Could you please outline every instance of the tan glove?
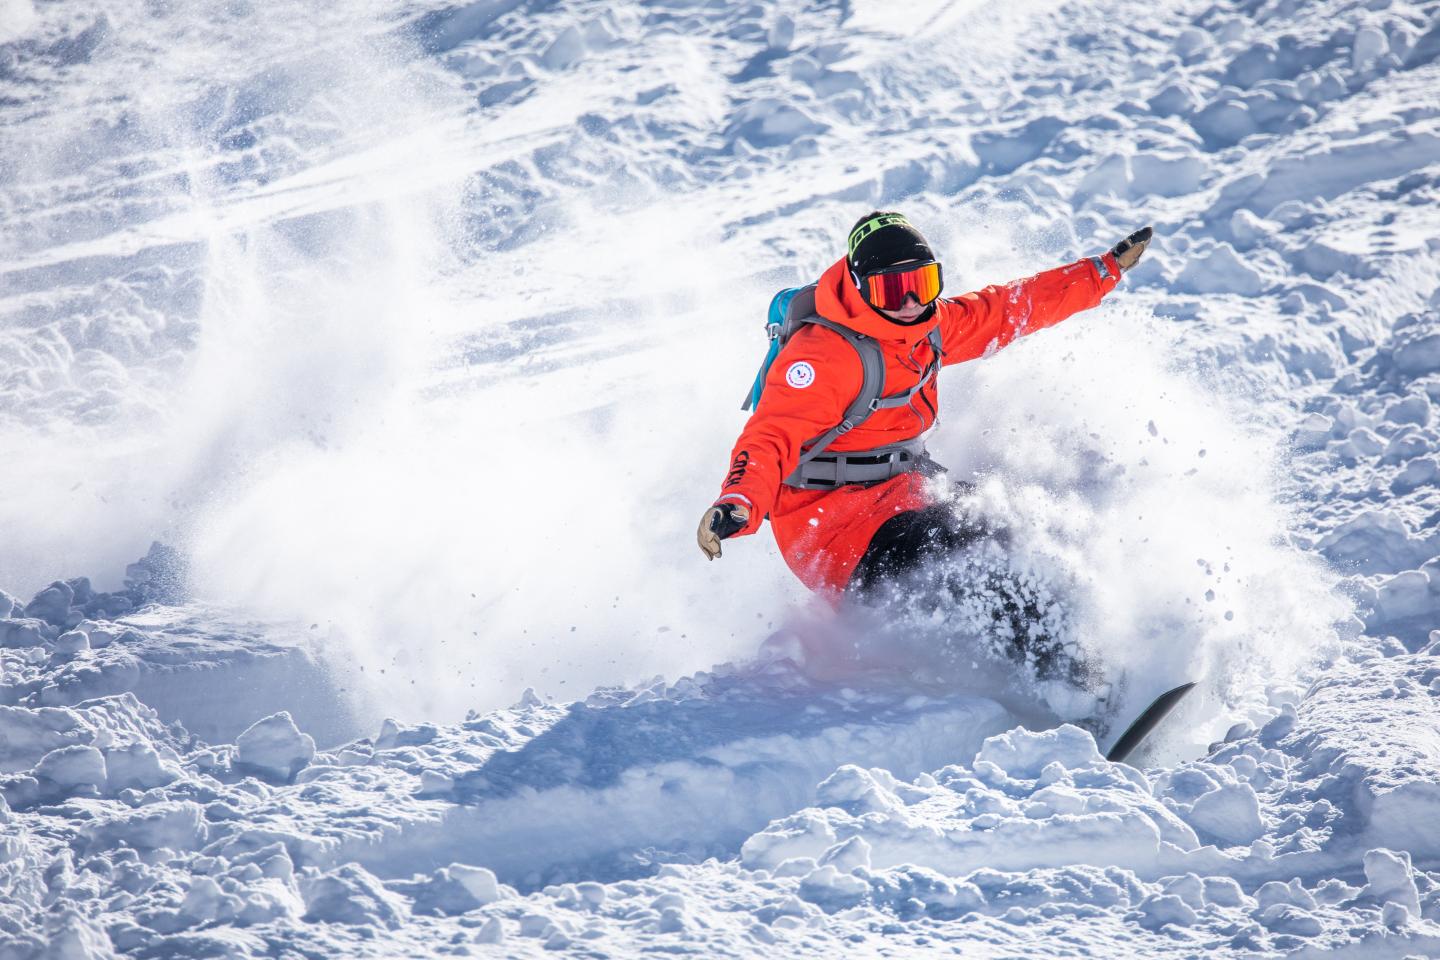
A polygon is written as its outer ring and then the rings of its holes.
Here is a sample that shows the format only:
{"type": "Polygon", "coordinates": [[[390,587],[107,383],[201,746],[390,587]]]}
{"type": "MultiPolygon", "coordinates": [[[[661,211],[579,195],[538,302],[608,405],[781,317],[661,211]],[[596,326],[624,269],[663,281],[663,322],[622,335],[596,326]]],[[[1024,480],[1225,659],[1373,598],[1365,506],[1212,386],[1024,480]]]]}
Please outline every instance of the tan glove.
{"type": "Polygon", "coordinates": [[[1132,268],[1140,259],[1153,235],[1153,227],[1147,226],[1129,235],[1111,250],[1122,273],[1132,268]]]}
{"type": "Polygon", "coordinates": [[[701,520],[697,533],[697,537],[700,548],[711,561],[722,555],[720,541],[733,536],[748,525],[750,517],[749,509],[746,505],[732,501],[724,501],[713,505],[707,510],[701,520]]]}

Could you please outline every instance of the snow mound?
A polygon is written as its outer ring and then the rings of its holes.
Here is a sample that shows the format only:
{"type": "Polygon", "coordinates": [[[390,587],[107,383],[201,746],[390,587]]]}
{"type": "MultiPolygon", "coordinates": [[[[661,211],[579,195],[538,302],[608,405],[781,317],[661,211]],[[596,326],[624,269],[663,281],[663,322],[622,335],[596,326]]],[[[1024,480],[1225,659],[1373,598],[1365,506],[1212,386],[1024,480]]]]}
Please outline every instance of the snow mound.
{"type": "Polygon", "coordinates": [[[985,867],[1011,871],[1066,865],[1118,866],[1151,878],[1185,866],[1188,854],[1199,847],[1194,831],[1151,795],[1145,780],[1128,767],[1105,763],[1089,733],[1068,725],[1038,734],[1018,729],[987,740],[969,767],[947,766],[912,783],[900,783],[888,772],[845,767],[820,784],[820,808],[799,812],[746,841],[741,862],[751,868],[777,868],[783,860],[807,856],[822,863],[855,838],[863,841],[872,867],[914,864],[954,877],[985,867]]]}
{"type": "Polygon", "coordinates": [[[297,779],[324,787],[326,802],[287,813],[292,828],[324,846],[326,862],[353,858],[385,877],[432,871],[456,858],[491,868],[506,882],[530,888],[557,877],[635,874],[661,855],[692,859],[732,854],[752,831],[814,793],[815,785],[840,764],[882,755],[892,770],[917,772],[972,751],[982,738],[1014,722],[996,703],[975,697],[928,698],[814,685],[782,669],[772,674],[720,673],[635,690],[599,692],[584,702],[561,707],[535,703],[470,721],[458,728],[388,724],[379,739],[318,757],[297,779]],[[408,796],[405,804],[386,812],[378,800],[400,789],[408,796]]]}
{"type": "Polygon", "coordinates": [[[286,710],[255,722],[237,737],[234,764],[236,771],[252,772],[287,783],[315,756],[315,740],[307,734],[301,733],[286,710]]]}
{"type": "MultiPolygon", "coordinates": [[[[151,606],[113,621],[71,617],[73,628],[63,632],[60,626],[35,618],[0,619],[0,704],[59,708],[129,693],[166,722],[180,722],[192,734],[213,742],[229,742],[262,716],[289,709],[327,746],[356,736],[366,707],[356,692],[347,692],[348,671],[321,661],[315,632],[240,617],[199,603],[179,606],[151,606]]],[[[0,771],[6,768],[5,748],[0,740],[0,771]]]]}

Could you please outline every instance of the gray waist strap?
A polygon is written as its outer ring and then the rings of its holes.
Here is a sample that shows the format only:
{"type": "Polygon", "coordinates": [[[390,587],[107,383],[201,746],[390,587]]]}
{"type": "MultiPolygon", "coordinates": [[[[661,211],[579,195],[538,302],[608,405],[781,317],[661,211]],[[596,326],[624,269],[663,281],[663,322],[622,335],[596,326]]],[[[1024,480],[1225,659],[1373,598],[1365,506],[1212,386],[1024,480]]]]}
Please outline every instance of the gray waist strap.
{"type": "Polygon", "coordinates": [[[802,462],[784,482],[788,486],[804,489],[829,489],[848,484],[867,484],[880,482],[901,474],[915,471],[938,472],[942,469],[927,454],[923,439],[918,438],[867,450],[824,453],[802,462]]]}

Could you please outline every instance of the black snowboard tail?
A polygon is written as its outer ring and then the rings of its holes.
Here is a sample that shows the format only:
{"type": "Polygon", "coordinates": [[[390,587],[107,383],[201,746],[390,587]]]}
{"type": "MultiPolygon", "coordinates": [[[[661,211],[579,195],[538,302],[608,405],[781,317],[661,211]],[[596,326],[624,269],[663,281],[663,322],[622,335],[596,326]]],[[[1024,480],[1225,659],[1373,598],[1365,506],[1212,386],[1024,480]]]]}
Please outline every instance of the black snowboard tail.
{"type": "Polygon", "coordinates": [[[1106,760],[1114,762],[1124,762],[1141,744],[1148,735],[1196,684],[1193,680],[1163,693],[1125,730],[1106,755],[1106,760]]]}

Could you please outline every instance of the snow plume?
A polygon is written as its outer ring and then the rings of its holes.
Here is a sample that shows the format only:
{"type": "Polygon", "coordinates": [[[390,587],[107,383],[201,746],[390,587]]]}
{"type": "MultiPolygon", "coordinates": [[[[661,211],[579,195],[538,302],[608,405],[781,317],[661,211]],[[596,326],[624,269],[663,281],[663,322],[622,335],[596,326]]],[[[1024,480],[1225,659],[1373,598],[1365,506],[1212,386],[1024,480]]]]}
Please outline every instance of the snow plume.
{"type": "MultiPolygon", "coordinates": [[[[151,83],[135,88],[110,137],[79,128],[25,158],[25,175],[41,180],[87,164],[102,171],[129,147],[163,154],[177,171],[146,197],[145,218],[129,206],[88,205],[84,220],[41,238],[45,217],[32,218],[33,264],[62,293],[21,302],[35,329],[17,328],[0,347],[28,354],[45,349],[44,375],[20,381],[6,412],[30,415],[0,422],[0,451],[8,454],[0,510],[7,546],[1,573],[8,588],[31,591],[52,578],[86,572],[106,586],[157,537],[193,553],[194,590],[205,600],[254,605],[257,612],[299,617],[303,604],[287,605],[271,582],[302,558],[324,572],[344,569],[341,555],[310,549],[331,530],[311,523],[296,476],[326,482],[328,498],[352,531],[375,530],[373,489],[394,476],[372,468],[408,451],[380,450],[367,462],[355,456],[378,424],[402,422],[435,363],[433,331],[447,309],[434,284],[445,268],[462,184],[433,169],[444,132],[429,122],[431,107],[446,94],[400,44],[372,39],[373,24],[340,12],[333,32],[306,19],[315,11],[260,12],[198,10],[156,24],[115,24],[115,29],[171,30],[167,56],[149,65],[151,83]],[[64,289],[65,276],[86,277],[86,238],[101,251],[142,249],[131,272],[99,286],[97,303],[64,289]],[[322,470],[329,457],[357,468],[349,477],[322,470]]],[[[415,513],[397,509],[386,522],[409,529],[415,513]]],[[[387,603],[378,584],[363,583],[373,600],[387,603]]],[[[326,581],[298,577],[295,590],[326,581]]]]}
{"type": "Polygon", "coordinates": [[[358,24],[316,40],[306,11],[267,12],[199,7],[155,21],[140,7],[111,9],[108,31],[152,31],[167,50],[136,82],[134,65],[102,45],[95,50],[93,69],[116,84],[53,85],[57,115],[32,143],[15,138],[11,160],[25,180],[54,184],[82,169],[97,182],[94,203],[28,210],[4,307],[20,321],[6,326],[0,346],[7,361],[33,372],[11,381],[0,430],[7,466],[0,490],[0,525],[7,531],[2,582],[23,592],[84,571],[107,585],[156,538],[184,542],[196,512],[285,443],[326,445],[372,415],[422,349],[438,229],[431,197],[406,195],[405,164],[434,141],[416,114],[433,94],[421,78],[405,76],[394,49],[365,40],[358,24]],[[284,68],[256,67],[279,57],[284,68]]]}
{"type": "MultiPolygon", "coordinates": [[[[781,567],[767,536],[727,546],[725,562],[707,566],[694,545],[694,524],[717,487],[731,438],[700,424],[741,422],[737,399],[749,377],[751,356],[733,350],[719,373],[701,363],[696,338],[736,320],[699,258],[709,235],[687,236],[689,218],[662,204],[602,213],[577,199],[573,229],[546,241],[546,257],[559,274],[526,279],[534,254],[493,254],[495,276],[521,277],[521,283],[462,296],[468,315],[455,329],[481,330],[467,351],[469,367],[438,369],[424,379],[427,402],[371,403],[363,427],[323,445],[299,436],[257,460],[219,508],[208,511],[194,543],[200,582],[226,599],[280,617],[310,619],[331,630],[337,657],[363,668],[365,688],[386,713],[412,718],[449,717],[510,702],[525,685],[560,698],[582,696],[596,686],[693,671],[750,652],[798,589],[781,567]],[[671,269],[627,300],[571,304],[619,276],[640,275],[664,248],[671,269]],[[542,338],[572,315],[609,331],[563,328],[566,337],[548,342],[542,338]],[[736,390],[695,390],[695,378],[713,376],[736,390]],[[623,246],[604,242],[607,231],[637,239],[623,246]],[[526,344],[526,364],[514,360],[516,338],[526,344]],[[623,356],[612,352],[617,339],[631,342],[623,356]]],[[[294,364],[301,351],[291,342],[276,364],[294,364]]],[[[303,367],[287,388],[310,382],[303,367]]],[[[364,355],[348,361],[363,370],[364,355]]]]}
{"type": "MultiPolygon", "coordinates": [[[[26,595],[53,578],[87,572],[105,587],[158,536],[186,551],[197,598],[260,616],[317,625],[337,666],[362,670],[365,690],[387,714],[440,719],[508,703],[527,685],[559,697],[662,672],[675,675],[749,653],[796,589],[765,536],[736,547],[727,564],[705,565],[694,545],[694,525],[722,475],[733,433],[703,425],[742,423],[737,407],[763,346],[759,318],[774,285],[736,288],[754,264],[713,249],[722,234],[715,209],[629,191],[623,165],[610,164],[613,182],[512,203],[497,182],[546,137],[567,136],[573,117],[536,108],[535,132],[518,122],[469,131],[437,119],[474,108],[454,79],[376,35],[364,17],[340,11],[293,36],[323,39],[313,51],[267,19],[250,30],[185,16],[165,67],[178,71],[135,93],[134,120],[186,171],[185,190],[157,196],[164,228],[182,240],[154,274],[185,290],[159,308],[134,307],[127,335],[151,339],[129,355],[112,345],[104,369],[115,388],[96,390],[95,355],[63,340],[76,305],[56,302],[54,377],[79,390],[98,427],[76,422],[75,399],[37,389],[32,406],[44,415],[0,441],[0,447],[27,451],[0,491],[0,521],[10,540],[0,583],[26,595]],[[707,346],[734,343],[737,329],[754,337],[751,351],[707,346]],[[754,322],[740,323],[734,303],[753,304],[754,322]]],[[[551,108],[584,110],[584,77],[558,81],[551,108]]],[[[125,230],[125,210],[110,210],[86,227],[98,235],[125,230]]],[[[95,164],[116,145],[79,139],[95,164]]],[[[70,269],[60,235],[46,254],[70,269]]],[[[307,8],[277,17],[329,16],[307,8]]]]}
{"type": "MultiPolygon", "coordinates": [[[[1062,596],[1071,635],[1132,712],[1161,691],[1189,679],[1205,677],[1207,690],[1226,707],[1237,708],[1263,693],[1265,683],[1303,680],[1307,666],[1337,651],[1337,630],[1351,612],[1336,591],[1337,577],[1290,544],[1291,512],[1278,501],[1278,472],[1284,438],[1252,416],[1243,414],[1243,399],[1226,395],[1180,364],[1164,323],[1121,305],[1107,305],[1051,331],[1041,333],[959,373],[943,397],[945,426],[934,438],[933,452],[951,468],[953,477],[975,482],[975,494],[961,503],[1011,531],[1013,563],[1036,573],[1062,596]]],[[[1201,745],[1213,729],[1194,733],[1201,745]]]]}

